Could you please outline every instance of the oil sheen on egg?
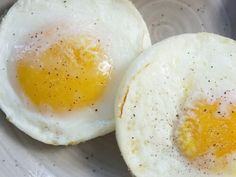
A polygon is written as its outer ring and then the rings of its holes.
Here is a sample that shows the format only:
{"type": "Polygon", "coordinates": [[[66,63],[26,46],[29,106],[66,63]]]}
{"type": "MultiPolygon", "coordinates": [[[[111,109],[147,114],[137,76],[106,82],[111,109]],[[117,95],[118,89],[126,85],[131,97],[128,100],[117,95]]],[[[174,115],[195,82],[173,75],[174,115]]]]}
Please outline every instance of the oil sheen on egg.
{"type": "Polygon", "coordinates": [[[0,80],[1,84],[0,93],[0,107],[5,112],[8,119],[18,128],[37,140],[50,144],[61,145],[76,144],[108,133],[114,130],[113,104],[117,86],[126,68],[133,59],[145,49],[150,46],[150,37],[146,26],[141,16],[129,0],[103,0],[99,1],[91,0],[19,0],[14,5],[3,19],[0,30],[0,80]]]}
{"type": "Polygon", "coordinates": [[[155,45],[150,49],[144,52],[129,69],[122,84],[116,103],[117,140],[123,156],[126,162],[134,175],[138,177],[229,177],[236,176],[236,66],[236,41],[215,34],[203,33],[197,34],[186,34],[169,38],[155,45]]]}

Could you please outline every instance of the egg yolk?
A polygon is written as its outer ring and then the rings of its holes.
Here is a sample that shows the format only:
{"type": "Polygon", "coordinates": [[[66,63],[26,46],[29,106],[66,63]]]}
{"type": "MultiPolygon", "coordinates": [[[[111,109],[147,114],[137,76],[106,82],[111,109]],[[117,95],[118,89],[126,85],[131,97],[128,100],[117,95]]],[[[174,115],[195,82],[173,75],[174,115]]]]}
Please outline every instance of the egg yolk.
{"type": "Polygon", "coordinates": [[[226,113],[222,113],[220,110],[221,103],[220,100],[210,103],[205,100],[201,100],[192,108],[186,109],[184,115],[183,113],[184,120],[181,124],[178,130],[178,136],[177,141],[180,151],[191,161],[203,158],[203,160],[200,160],[201,166],[205,166],[205,168],[209,168],[214,169],[214,168],[223,169],[228,164],[226,156],[236,152],[236,105],[228,104],[226,109],[226,113]]]}
{"type": "Polygon", "coordinates": [[[18,82],[24,93],[35,106],[44,110],[46,109],[55,112],[61,112],[70,111],[93,104],[102,96],[111,76],[112,65],[109,58],[102,47],[100,41],[91,36],[82,36],[80,35],[66,38],[56,42],[46,49],[41,51],[37,49],[33,51],[31,50],[27,51],[18,59],[16,64],[17,78],[18,82]]]}

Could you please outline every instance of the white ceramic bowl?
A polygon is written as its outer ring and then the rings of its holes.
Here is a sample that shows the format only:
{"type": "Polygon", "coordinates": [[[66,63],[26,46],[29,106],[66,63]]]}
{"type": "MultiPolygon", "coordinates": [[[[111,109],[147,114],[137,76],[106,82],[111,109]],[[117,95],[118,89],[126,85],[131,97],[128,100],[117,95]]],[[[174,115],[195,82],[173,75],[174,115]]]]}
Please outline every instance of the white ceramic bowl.
{"type": "MultiPolygon", "coordinates": [[[[109,135],[72,147],[56,147],[45,145],[32,139],[18,130],[12,125],[5,120],[5,115],[0,112],[0,177],[131,177],[117,147],[114,134],[109,135]]],[[[234,0],[132,0],[143,15],[148,25],[152,38],[153,43],[173,35],[189,32],[194,32],[205,31],[217,33],[232,38],[236,38],[236,1],[234,0]]],[[[14,0],[0,0],[0,13],[4,14],[7,10],[14,2],[14,0]]]]}

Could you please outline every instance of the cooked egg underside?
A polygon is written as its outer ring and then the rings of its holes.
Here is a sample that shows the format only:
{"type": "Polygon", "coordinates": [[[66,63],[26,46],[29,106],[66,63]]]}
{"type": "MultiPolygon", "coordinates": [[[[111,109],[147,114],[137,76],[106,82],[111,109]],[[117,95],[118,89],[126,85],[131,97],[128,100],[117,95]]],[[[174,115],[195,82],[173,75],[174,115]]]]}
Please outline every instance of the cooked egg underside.
{"type": "Polygon", "coordinates": [[[181,177],[185,176],[192,177],[223,176],[227,177],[236,175],[236,163],[235,159],[236,153],[236,111],[236,42],[230,39],[222,37],[217,35],[205,33],[197,34],[186,34],[170,38],[153,46],[153,47],[142,54],[129,69],[123,81],[116,103],[116,133],[119,146],[126,162],[134,175],[138,177],[181,177]]]}
{"type": "Polygon", "coordinates": [[[114,130],[113,109],[114,95],[116,91],[116,86],[128,64],[140,53],[146,48],[150,46],[150,37],[146,26],[141,16],[132,4],[127,0],[120,0],[116,1],[108,0],[97,1],[93,0],[72,0],[68,1],[60,0],[19,0],[9,11],[3,19],[0,30],[0,80],[1,84],[0,93],[0,106],[10,121],[21,130],[37,140],[50,144],[61,145],[76,144],[108,133],[114,130]],[[81,96],[81,100],[77,101],[81,96]]]}

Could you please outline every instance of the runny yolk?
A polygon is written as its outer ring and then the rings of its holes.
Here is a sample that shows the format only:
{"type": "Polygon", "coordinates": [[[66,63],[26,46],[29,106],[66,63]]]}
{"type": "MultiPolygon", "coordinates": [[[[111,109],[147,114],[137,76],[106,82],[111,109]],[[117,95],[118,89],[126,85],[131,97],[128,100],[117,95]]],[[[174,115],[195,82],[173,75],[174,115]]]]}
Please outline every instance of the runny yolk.
{"type": "Polygon", "coordinates": [[[63,112],[70,111],[93,104],[102,96],[111,76],[111,71],[112,67],[109,59],[102,47],[100,41],[90,36],[77,36],[61,40],[56,42],[48,48],[42,51],[26,51],[18,60],[16,64],[17,78],[20,86],[25,94],[33,104],[41,110],[51,110],[54,112],[63,112]]]}
{"type": "MultiPolygon", "coordinates": [[[[236,152],[236,105],[228,104],[226,110],[227,113],[220,112],[221,102],[218,100],[213,103],[209,103],[209,102],[205,100],[201,100],[196,104],[194,108],[187,108],[183,116],[184,120],[179,127],[178,132],[177,143],[181,152],[192,162],[198,159],[206,159],[204,160],[200,160],[201,166],[209,165],[212,169],[216,168],[220,169],[227,165],[226,156],[236,152]],[[220,158],[221,167],[216,167],[219,163],[220,158]]],[[[208,168],[207,166],[204,168],[208,168]]]]}

